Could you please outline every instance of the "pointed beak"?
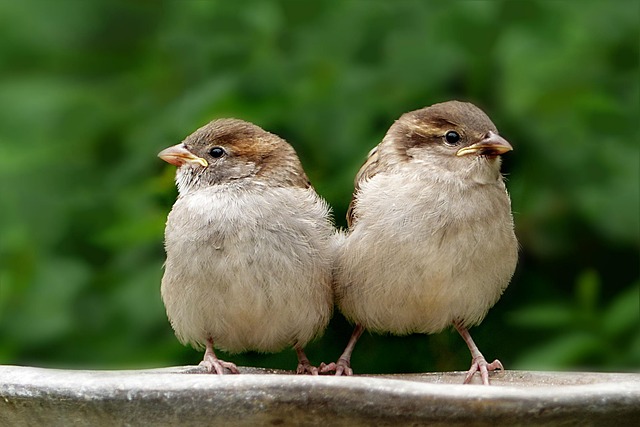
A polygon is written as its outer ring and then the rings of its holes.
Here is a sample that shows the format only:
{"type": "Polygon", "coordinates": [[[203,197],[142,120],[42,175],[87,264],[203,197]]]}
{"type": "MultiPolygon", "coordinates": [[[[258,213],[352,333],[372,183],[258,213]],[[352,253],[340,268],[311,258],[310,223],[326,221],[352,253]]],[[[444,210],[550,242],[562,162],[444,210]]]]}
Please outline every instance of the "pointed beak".
{"type": "Polygon", "coordinates": [[[482,140],[469,146],[464,147],[457,151],[456,156],[462,156],[472,154],[491,156],[498,156],[514,149],[509,142],[494,132],[489,131],[482,140]]]}
{"type": "Polygon", "coordinates": [[[187,163],[195,163],[204,167],[208,167],[208,162],[203,158],[197,156],[190,152],[183,143],[181,143],[165,149],[158,154],[158,157],[171,164],[179,167],[187,163]]]}

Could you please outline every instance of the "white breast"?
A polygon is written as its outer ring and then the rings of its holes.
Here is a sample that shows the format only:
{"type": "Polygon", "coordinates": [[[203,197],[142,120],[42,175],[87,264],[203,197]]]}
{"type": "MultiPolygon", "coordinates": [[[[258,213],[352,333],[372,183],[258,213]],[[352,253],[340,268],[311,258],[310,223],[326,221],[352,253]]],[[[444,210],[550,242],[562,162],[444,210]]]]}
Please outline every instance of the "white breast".
{"type": "Polygon", "coordinates": [[[169,215],[166,232],[167,259],[162,284],[162,295],[168,315],[179,339],[200,347],[210,335],[218,348],[233,352],[248,351],[277,351],[296,342],[303,346],[326,327],[332,310],[331,269],[335,237],[326,205],[312,189],[282,188],[260,188],[249,191],[227,186],[212,186],[180,197],[169,215]]]}
{"type": "Polygon", "coordinates": [[[454,185],[450,182],[435,182],[424,175],[397,172],[389,174],[380,173],[362,185],[357,201],[357,222],[338,254],[336,273],[337,304],[347,318],[371,330],[399,334],[437,332],[450,325],[454,319],[462,319],[467,326],[479,323],[507,286],[515,268],[517,257],[517,244],[514,233],[509,199],[501,179],[489,184],[474,183],[467,186],[454,185]]]}

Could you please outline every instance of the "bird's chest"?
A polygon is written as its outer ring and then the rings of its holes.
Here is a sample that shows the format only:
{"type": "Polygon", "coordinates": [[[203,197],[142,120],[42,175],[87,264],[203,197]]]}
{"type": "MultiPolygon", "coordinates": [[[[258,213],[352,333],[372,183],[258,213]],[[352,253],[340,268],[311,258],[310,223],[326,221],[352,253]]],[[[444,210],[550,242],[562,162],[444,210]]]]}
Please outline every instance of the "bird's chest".
{"type": "Polygon", "coordinates": [[[343,251],[342,266],[339,270],[342,282],[349,284],[341,295],[340,307],[345,307],[350,316],[370,329],[398,333],[439,331],[455,319],[463,319],[471,323],[479,321],[505,288],[514,269],[517,256],[517,244],[514,236],[508,197],[502,185],[451,188],[437,183],[392,177],[391,182],[373,179],[363,187],[356,206],[357,220],[343,251]]]}
{"type": "Polygon", "coordinates": [[[496,183],[492,185],[473,185],[463,186],[440,182],[415,180],[403,175],[392,175],[379,180],[373,179],[365,184],[358,196],[357,208],[358,220],[365,224],[364,228],[372,227],[381,231],[385,230],[390,233],[396,234],[409,226],[413,233],[420,230],[431,233],[449,225],[460,224],[471,224],[475,222],[491,223],[499,216],[510,215],[509,201],[503,185],[496,183]]]}
{"type": "Polygon", "coordinates": [[[409,179],[404,175],[387,177],[383,180],[372,180],[364,187],[358,202],[358,221],[354,234],[359,235],[368,246],[377,248],[373,251],[386,257],[386,262],[411,267],[423,272],[426,267],[433,273],[441,270],[446,273],[482,263],[482,259],[488,253],[499,252],[513,234],[509,198],[500,182],[493,185],[458,186],[445,183],[409,179]]]}
{"type": "Polygon", "coordinates": [[[175,204],[168,218],[165,237],[168,260],[175,258],[199,265],[210,270],[215,268],[218,261],[221,268],[228,268],[236,262],[246,266],[269,256],[270,252],[288,247],[295,246],[296,234],[300,232],[299,219],[289,211],[287,200],[280,197],[278,204],[269,201],[269,197],[264,195],[242,195],[221,192],[198,195],[182,198],[175,204]]]}

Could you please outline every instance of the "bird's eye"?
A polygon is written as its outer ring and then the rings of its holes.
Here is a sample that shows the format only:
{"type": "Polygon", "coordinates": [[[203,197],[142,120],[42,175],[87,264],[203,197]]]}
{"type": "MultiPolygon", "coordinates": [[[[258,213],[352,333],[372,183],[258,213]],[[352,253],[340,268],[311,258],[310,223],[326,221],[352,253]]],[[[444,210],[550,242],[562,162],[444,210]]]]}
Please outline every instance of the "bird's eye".
{"type": "Polygon", "coordinates": [[[449,145],[455,145],[459,142],[461,138],[459,134],[457,132],[453,131],[448,131],[445,135],[445,142],[449,145]]]}
{"type": "Polygon", "coordinates": [[[220,147],[214,147],[210,149],[209,153],[213,158],[217,158],[222,157],[225,153],[224,149],[220,147]]]}

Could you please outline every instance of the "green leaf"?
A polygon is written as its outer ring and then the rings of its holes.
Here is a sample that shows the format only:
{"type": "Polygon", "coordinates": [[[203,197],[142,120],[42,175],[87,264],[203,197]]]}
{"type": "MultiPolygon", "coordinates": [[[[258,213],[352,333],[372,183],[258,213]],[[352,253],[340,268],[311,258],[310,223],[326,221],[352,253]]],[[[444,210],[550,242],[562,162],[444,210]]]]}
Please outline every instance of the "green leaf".
{"type": "Polygon", "coordinates": [[[563,369],[578,365],[581,361],[594,354],[599,352],[602,344],[596,335],[578,332],[572,332],[562,335],[537,348],[530,348],[512,363],[512,368],[516,369],[537,370],[544,370],[563,369]]]}
{"type": "Polygon", "coordinates": [[[583,313],[589,317],[594,316],[598,299],[600,287],[600,278],[596,270],[590,269],[583,272],[578,278],[576,282],[576,296],[579,306],[583,311],[583,313]]]}
{"type": "Polygon", "coordinates": [[[575,312],[570,306],[555,303],[526,307],[510,313],[507,317],[509,322],[516,326],[538,329],[558,329],[567,327],[574,323],[577,317],[575,312]]]}
{"type": "Polygon", "coordinates": [[[604,312],[602,318],[602,328],[605,334],[609,336],[617,335],[629,330],[634,330],[636,336],[640,336],[640,332],[638,329],[640,326],[640,283],[636,283],[619,293],[609,305],[604,312]]]}

